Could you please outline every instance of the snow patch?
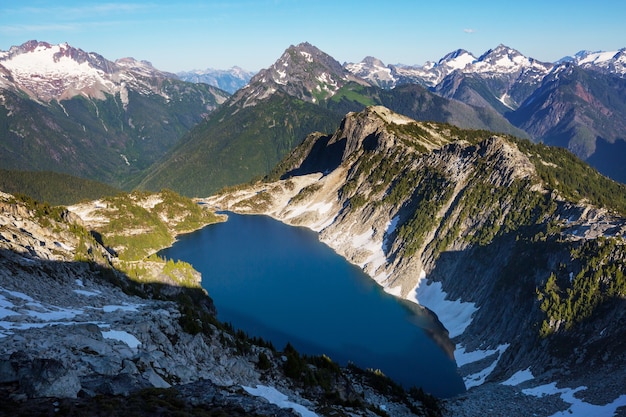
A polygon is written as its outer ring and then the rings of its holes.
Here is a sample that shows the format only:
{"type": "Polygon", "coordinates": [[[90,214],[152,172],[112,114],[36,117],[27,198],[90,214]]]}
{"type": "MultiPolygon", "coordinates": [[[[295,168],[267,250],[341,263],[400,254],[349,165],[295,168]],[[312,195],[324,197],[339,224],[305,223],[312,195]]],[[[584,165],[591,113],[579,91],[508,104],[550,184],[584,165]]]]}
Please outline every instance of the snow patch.
{"type": "Polygon", "coordinates": [[[584,386],[573,388],[557,388],[556,383],[551,383],[527,389],[522,390],[523,394],[538,397],[543,397],[549,395],[559,395],[564,402],[571,404],[567,410],[555,413],[550,417],[565,416],[593,416],[597,417],[604,416],[611,416],[615,415],[618,408],[626,406],[626,394],[622,395],[609,404],[601,405],[597,405],[585,402],[575,397],[576,393],[588,389],[584,386]]]}
{"type": "Polygon", "coordinates": [[[512,375],[509,379],[501,383],[502,385],[515,386],[522,384],[524,382],[534,379],[534,376],[529,367],[525,370],[521,370],[512,375]]]}
{"type": "Polygon", "coordinates": [[[14,297],[17,298],[30,302],[34,302],[33,298],[23,293],[15,291],[4,290],[5,292],[14,297]]]}
{"type": "Polygon", "coordinates": [[[299,404],[289,401],[287,396],[276,389],[272,387],[259,385],[255,388],[245,386],[241,386],[245,391],[251,395],[265,398],[269,402],[276,405],[281,408],[286,409],[292,409],[303,417],[317,417],[318,415],[299,404]]]}
{"type": "Polygon", "coordinates": [[[95,296],[99,296],[102,294],[98,291],[89,291],[77,289],[76,289],[72,291],[77,294],[89,297],[95,296]]]}
{"type": "Polygon", "coordinates": [[[412,290],[407,298],[433,311],[437,316],[449,333],[449,337],[453,338],[462,334],[472,321],[472,314],[478,310],[474,303],[468,302],[462,302],[460,299],[456,300],[447,300],[447,295],[442,289],[442,282],[432,282],[429,286],[426,281],[426,274],[422,270],[417,286],[412,290]]]}
{"type": "Polygon", "coordinates": [[[358,235],[354,235],[352,238],[352,247],[356,248],[360,248],[366,245],[370,240],[374,232],[371,228],[369,230],[363,233],[358,235]]]}
{"type": "Polygon", "coordinates": [[[607,52],[599,52],[591,53],[581,60],[580,60],[578,64],[581,65],[588,63],[595,64],[606,62],[611,60],[617,55],[618,51],[609,51],[607,52]]]}
{"type": "Polygon", "coordinates": [[[488,376],[493,372],[503,354],[509,346],[509,344],[499,345],[495,350],[491,351],[482,351],[485,352],[491,352],[489,356],[498,353],[497,357],[489,366],[478,372],[474,374],[467,376],[463,378],[465,385],[467,389],[477,386],[482,385],[485,381],[488,376]]]}
{"type": "Polygon", "coordinates": [[[141,343],[135,336],[125,331],[110,330],[108,331],[102,331],[102,335],[104,338],[116,340],[120,341],[126,344],[130,347],[135,349],[139,347],[141,343]]]}
{"type": "Polygon", "coordinates": [[[136,312],[141,305],[139,304],[125,304],[123,305],[107,305],[102,307],[102,310],[106,313],[112,312],[117,310],[124,311],[136,312]]]}
{"type": "Polygon", "coordinates": [[[313,62],[313,59],[311,54],[307,52],[303,51],[300,51],[300,54],[304,57],[307,62],[313,62]]]}
{"type": "Polygon", "coordinates": [[[389,221],[386,226],[386,230],[384,235],[383,244],[383,249],[384,251],[388,251],[388,238],[389,238],[391,234],[393,234],[396,229],[399,222],[399,216],[397,215],[389,221]]]}
{"type": "Polygon", "coordinates": [[[461,70],[463,69],[468,65],[474,62],[476,59],[474,56],[468,53],[462,53],[464,54],[460,55],[454,59],[447,62],[446,63],[449,67],[455,70],[457,69],[461,70]]]}
{"type": "Polygon", "coordinates": [[[402,288],[401,286],[398,286],[394,287],[386,287],[385,286],[384,291],[389,294],[397,297],[401,297],[401,292],[402,288]]]}

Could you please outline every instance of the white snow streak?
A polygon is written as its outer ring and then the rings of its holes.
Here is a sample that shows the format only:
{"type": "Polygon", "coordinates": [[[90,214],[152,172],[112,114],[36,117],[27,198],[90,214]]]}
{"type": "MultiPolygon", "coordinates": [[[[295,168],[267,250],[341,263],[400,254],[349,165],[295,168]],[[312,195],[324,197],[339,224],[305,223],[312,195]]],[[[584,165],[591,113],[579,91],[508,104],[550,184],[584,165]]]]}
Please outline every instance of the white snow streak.
{"type": "Polygon", "coordinates": [[[596,417],[611,416],[615,415],[617,408],[626,406],[626,394],[620,396],[611,403],[604,405],[597,405],[588,403],[575,397],[576,392],[587,390],[587,387],[583,386],[575,388],[557,388],[556,383],[552,383],[543,385],[532,388],[521,390],[524,394],[538,397],[542,397],[548,395],[559,395],[564,402],[572,405],[566,410],[555,413],[551,417],[565,416],[574,417],[583,417],[592,416],[596,417]]]}
{"type": "Polygon", "coordinates": [[[534,379],[534,376],[529,367],[525,370],[521,370],[512,375],[510,378],[505,381],[501,382],[502,385],[515,386],[522,384],[524,382],[534,379]]]}
{"type": "Polygon", "coordinates": [[[497,365],[504,352],[509,346],[509,344],[499,345],[495,350],[491,351],[484,351],[487,352],[491,352],[491,355],[498,352],[498,355],[492,363],[488,366],[482,370],[474,374],[467,376],[463,378],[465,385],[467,389],[477,386],[482,385],[485,381],[487,377],[491,374],[497,365]]]}
{"type": "Polygon", "coordinates": [[[283,409],[292,409],[303,417],[315,417],[319,416],[302,405],[289,401],[287,396],[273,387],[259,385],[255,388],[245,386],[241,386],[245,391],[254,396],[266,398],[270,404],[274,404],[283,409]]]}
{"type": "Polygon", "coordinates": [[[441,322],[448,331],[450,339],[462,334],[472,321],[472,316],[474,312],[478,310],[474,303],[468,302],[462,302],[460,299],[452,301],[447,299],[447,295],[442,289],[442,284],[439,282],[433,282],[428,286],[425,273],[423,270],[416,288],[412,290],[409,299],[415,300],[421,305],[428,308],[436,314],[441,322]]]}
{"type": "Polygon", "coordinates": [[[102,335],[104,338],[116,340],[120,341],[126,344],[130,347],[135,349],[141,345],[141,342],[133,335],[125,331],[110,330],[108,331],[102,331],[102,335]]]}

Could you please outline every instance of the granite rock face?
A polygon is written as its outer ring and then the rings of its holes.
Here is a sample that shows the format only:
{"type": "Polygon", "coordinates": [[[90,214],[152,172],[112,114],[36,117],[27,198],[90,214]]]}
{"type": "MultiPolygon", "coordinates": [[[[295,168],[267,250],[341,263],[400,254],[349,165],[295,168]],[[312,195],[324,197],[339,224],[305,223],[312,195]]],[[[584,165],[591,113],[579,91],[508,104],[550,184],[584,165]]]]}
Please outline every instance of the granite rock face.
{"type": "MultiPolygon", "coordinates": [[[[623,299],[609,300],[588,319],[566,331],[564,322],[546,322],[555,335],[542,338],[539,330],[546,315],[541,306],[541,294],[551,273],[561,274],[560,285],[570,291],[575,276],[586,273],[585,260],[574,256],[584,247],[601,247],[606,240],[617,244],[614,254],[606,256],[600,263],[624,263],[621,238],[626,230],[626,220],[614,211],[566,198],[543,181],[537,169],[550,164],[515,140],[482,132],[465,133],[434,123],[413,122],[382,107],[371,107],[360,113],[349,113],[333,136],[312,135],[283,162],[274,180],[205,199],[214,208],[242,213],[263,213],[289,224],[307,227],[319,233],[319,239],[368,274],[388,292],[431,309],[448,331],[449,343],[457,346],[454,355],[467,388],[472,389],[488,384],[497,385],[524,374],[526,384],[539,387],[556,384],[550,392],[558,396],[560,387],[585,388],[574,402],[605,404],[626,401],[626,394],[618,382],[625,377],[621,369],[626,360],[619,336],[625,329],[615,318],[623,316],[623,299]]],[[[602,276],[603,282],[613,282],[615,275],[602,276]]],[[[511,396],[504,395],[502,401],[511,401],[511,396]]],[[[495,389],[496,394],[510,391],[495,389]]]]}

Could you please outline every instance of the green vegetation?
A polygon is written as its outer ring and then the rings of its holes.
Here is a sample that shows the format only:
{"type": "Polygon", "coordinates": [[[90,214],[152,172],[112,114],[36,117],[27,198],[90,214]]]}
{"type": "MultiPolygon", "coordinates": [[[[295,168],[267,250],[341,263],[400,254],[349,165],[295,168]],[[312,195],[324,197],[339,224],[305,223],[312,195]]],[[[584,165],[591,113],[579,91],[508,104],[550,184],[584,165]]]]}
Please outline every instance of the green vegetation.
{"type": "Polygon", "coordinates": [[[572,263],[577,269],[562,264],[557,272],[552,272],[542,288],[537,289],[537,298],[541,303],[540,308],[546,317],[541,324],[540,336],[545,337],[561,329],[570,330],[578,323],[590,318],[600,305],[614,298],[626,298],[626,259],[623,240],[612,238],[599,238],[592,240],[586,240],[571,249],[572,263]]]}
{"type": "MultiPolygon", "coordinates": [[[[431,395],[424,392],[422,388],[411,387],[407,393],[404,388],[385,375],[382,371],[371,369],[364,370],[350,363],[347,368],[354,374],[364,378],[368,385],[376,389],[377,391],[389,396],[398,402],[403,403],[416,415],[425,415],[429,417],[438,417],[442,415],[439,401],[431,395]],[[413,403],[413,401],[418,401],[422,403],[423,409],[417,409],[413,403]]],[[[377,412],[376,410],[371,410],[377,412]]]]}
{"type": "MultiPolygon", "coordinates": [[[[439,220],[438,215],[439,210],[448,202],[454,190],[454,186],[446,176],[438,170],[430,167],[426,167],[418,172],[413,170],[413,175],[407,174],[402,178],[408,178],[407,182],[413,180],[413,194],[407,205],[412,212],[410,216],[398,229],[398,238],[402,240],[404,249],[404,256],[412,256],[423,244],[427,233],[434,228],[439,220]],[[416,178],[410,178],[417,174],[416,178]]],[[[399,184],[404,188],[405,184],[399,184]]]]}
{"type": "Polygon", "coordinates": [[[466,236],[470,243],[484,246],[492,242],[495,237],[508,234],[526,226],[541,224],[556,209],[556,205],[549,195],[535,191],[531,191],[532,182],[527,179],[516,179],[508,187],[496,187],[486,181],[486,178],[481,178],[466,188],[463,193],[460,204],[462,208],[450,228],[451,233],[446,237],[448,241],[457,237],[462,225],[466,222],[473,224],[480,224],[473,235],[466,236]]]}
{"type": "Polygon", "coordinates": [[[157,213],[152,212],[139,205],[131,198],[132,194],[104,199],[103,203],[107,206],[105,215],[109,218],[109,222],[99,230],[103,238],[103,243],[107,246],[115,249],[121,260],[132,261],[142,259],[157,250],[171,244],[173,238],[167,227],[159,217],[157,213]]]}
{"type": "Polygon", "coordinates": [[[28,195],[20,193],[15,193],[12,198],[9,199],[8,204],[20,204],[33,213],[34,217],[44,226],[50,226],[54,222],[63,222],[63,216],[67,211],[66,207],[58,206],[52,206],[46,202],[41,202],[28,195]]]}
{"type": "Polygon", "coordinates": [[[84,179],[61,173],[33,171],[0,170],[0,191],[12,194],[18,193],[27,195],[36,200],[54,205],[70,205],[86,200],[93,200],[107,196],[113,196],[119,194],[120,190],[100,182],[84,179]]]}
{"type": "Polygon", "coordinates": [[[291,203],[298,203],[305,200],[311,196],[316,192],[321,189],[321,185],[316,183],[313,183],[301,189],[300,192],[291,199],[291,203]]]}
{"type": "Polygon", "coordinates": [[[538,144],[534,144],[526,140],[515,140],[520,150],[529,156],[534,165],[539,176],[545,182],[548,189],[558,190],[561,195],[575,202],[586,201],[593,205],[614,210],[622,215],[626,215],[626,185],[614,181],[602,175],[588,165],[566,149],[538,144]]]}
{"type": "Polygon", "coordinates": [[[378,95],[379,88],[365,86],[352,82],[350,82],[339,89],[324,105],[329,109],[339,114],[346,114],[353,111],[360,111],[369,106],[381,104],[378,95]]]}
{"type": "Polygon", "coordinates": [[[26,401],[18,401],[10,394],[10,390],[3,388],[0,392],[0,414],[18,417],[47,416],[53,409],[55,415],[66,417],[98,416],[105,417],[163,417],[167,416],[184,417],[264,417],[257,412],[245,411],[240,405],[224,401],[220,403],[198,402],[190,401],[177,388],[148,388],[134,391],[127,395],[99,395],[91,397],[86,396],[79,398],[52,398],[30,399],[26,401]]]}
{"type": "Polygon", "coordinates": [[[109,219],[108,223],[96,231],[101,234],[104,245],[117,250],[120,261],[137,261],[172,243],[176,234],[194,230],[204,225],[219,221],[213,212],[204,209],[189,199],[178,195],[171,191],[165,190],[157,194],[151,194],[143,192],[135,192],[101,200],[103,208],[99,209],[101,215],[109,219]],[[153,203],[148,202],[153,199],[153,203]]]}
{"type": "Polygon", "coordinates": [[[247,199],[241,201],[237,203],[234,207],[239,209],[244,208],[250,208],[256,212],[262,212],[268,209],[271,205],[273,200],[270,192],[264,190],[260,191],[253,196],[247,199]]]}
{"type": "MultiPolygon", "coordinates": [[[[183,233],[195,230],[207,224],[218,222],[218,217],[211,211],[203,208],[191,199],[183,197],[171,190],[163,189],[158,194],[162,201],[155,205],[153,211],[159,214],[161,219],[167,219],[168,224],[173,226],[173,230],[179,233],[183,233]]],[[[135,196],[143,193],[135,192],[135,196]]]]}
{"type": "Polygon", "coordinates": [[[288,343],[285,347],[283,351],[286,358],[283,367],[286,376],[301,382],[305,387],[318,386],[325,390],[328,394],[331,391],[333,382],[341,373],[340,366],[325,355],[311,357],[304,355],[300,355],[292,345],[288,343]]]}
{"type": "MultiPolygon", "coordinates": [[[[78,96],[69,100],[53,101],[48,105],[42,105],[25,96],[7,91],[3,93],[6,102],[0,111],[0,135],[3,139],[0,154],[0,167],[7,169],[59,172],[100,181],[119,187],[127,186],[130,180],[164,155],[178,140],[187,131],[203,119],[207,112],[207,106],[218,106],[216,96],[227,94],[207,85],[186,83],[176,80],[163,80],[159,88],[169,96],[169,100],[159,94],[140,94],[129,90],[129,105],[124,105],[119,94],[99,100],[78,96]],[[9,117],[6,108],[13,108],[13,115],[9,117]]],[[[52,202],[46,195],[33,195],[33,197],[52,202]]]]}
{"type": "Polygon", "coordinates": [[[198,284],[194,276],[195,270],[192,265],[186,262],[178,260],[176,261],[170,259],[165,262],[165,266],[163,268],[163,273],[169,277],[175,282],[179,285],[190,287],[197,286],[198,284]]]}
{"type": "Polygon", "coordinates": [[[269,173],[271,169],[310,133],[316,131],[334,131],[342,116],[314,104],[308,103],[286,95],[276,94],[270,98],[256,105],[238,109],[231,107],[221,107],[181,139],[180,144],[169,155],[165,162],[154,166],[138,187],[153,190],[167,187],[188,196],[207,196],[226,186],[248,182],[252,179],[269,173]]]}

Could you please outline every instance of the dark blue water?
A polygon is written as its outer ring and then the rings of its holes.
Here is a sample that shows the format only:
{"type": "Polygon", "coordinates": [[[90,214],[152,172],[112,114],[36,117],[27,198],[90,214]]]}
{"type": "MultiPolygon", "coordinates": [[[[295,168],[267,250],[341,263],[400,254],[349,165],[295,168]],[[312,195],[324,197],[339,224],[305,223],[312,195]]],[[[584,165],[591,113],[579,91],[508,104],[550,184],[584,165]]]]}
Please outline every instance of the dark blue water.
{"type": "Polygon", "coordinates": [[[230,322],[250,335],[269,340],[280,350],[289,342],[302,353],[313,355],[325,354],[343,365],[350,361],[363,368],[378,369],[406,387],[417,386],[437,396],[448,397],[464,391],[463,382],[457,373],[455,364],[422,328],[433,329],[428,317],[419,313],[418,309],[387,294],[370,278],[319,241],[316,234],[306,229],[288,226],[265,216],[245,216],[229,213],[229,220],[181,237],[172,247],[162,251],[159,255],[188,262],[202,273],[202,284],[214,301],[221,321],[230,322]]]}

